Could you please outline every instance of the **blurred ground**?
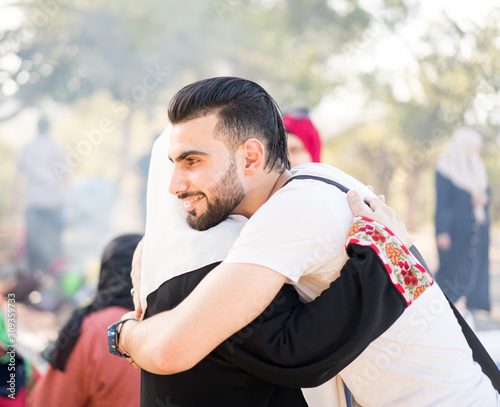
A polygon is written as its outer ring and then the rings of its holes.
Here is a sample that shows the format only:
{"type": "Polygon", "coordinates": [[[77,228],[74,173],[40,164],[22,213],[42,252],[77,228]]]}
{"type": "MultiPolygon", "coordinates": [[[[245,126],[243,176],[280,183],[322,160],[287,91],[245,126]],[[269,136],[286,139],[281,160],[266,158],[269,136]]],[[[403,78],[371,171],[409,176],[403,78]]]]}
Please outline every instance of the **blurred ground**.
{"type": "MultiPolygon", "coordinates": [[[[16,303],[17,327],[16,325],[17,340],[19,344],[19,351],[32,359],[33,363],[43,371],[46,367],[46,364],[39,355],[49,341],[55,339],[60,328],[69,317],[76,304],[68,302],[62,305],[56,312],[41,311],[21,303],[16,303]]],[[[481,316],[475,316],[474,322],[477,330],[485,330],[500,329],[500,230],[492,232],[492,242],[490,255],[491,263],[490,273],[491,277],[491,289],[493,309],[489,317],[481,316]]],[[[437,266],[437,261],[434,238],[431,229],[412,234],[415,238],[415,243],[426,259],[433,272],[437,266]]],[[[5,298],[1,298],[1,307],[5,314],[6,308],[5,298]]],[[[0,263],[0,276],[4,267],[7,263],[0,263]]]]}

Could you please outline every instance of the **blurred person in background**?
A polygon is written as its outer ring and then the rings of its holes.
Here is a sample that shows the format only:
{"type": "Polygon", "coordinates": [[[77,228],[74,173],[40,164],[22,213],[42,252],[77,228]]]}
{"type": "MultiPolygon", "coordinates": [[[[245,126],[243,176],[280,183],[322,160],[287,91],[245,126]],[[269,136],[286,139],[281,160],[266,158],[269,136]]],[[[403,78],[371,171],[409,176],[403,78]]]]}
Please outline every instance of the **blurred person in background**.
{"type": "Polygon", "coordinates": [[[11,292],[16,293],[16,299],[22,301],[36,288],[44,275],[52,269],[57,267],[57,262],[62,254],[61,238],[63,230],[63,210],[67,189],[67,178],[56,169],[57,165],[64,165],[65,161],[63,150],[49,135],[50,124],[47,119],[41,118],[38,122],[38,137],[22,150],[17,160],[16,174],[13,185],[13,193],[11,207],[13,214],[22,208],[22,194],[24,199],[26,238],[26,246],[28,265],[28,270],[19,270],[17,281],[11,292]]]}
{"type": "Polygon", "coordinates": [[[305,108],[288,109],[284,113],[283,119],[287,134],[288,150],[290,158],[291,167],[295,167],[304,164],[313,162],[317,163],[320,162],[321,148],[321,142],[319,134],[309,117],[309,111],[305,108]]]}
{"type": "Polygon", "coordinates": [[[86,307],[75,310],[71,318],[62,329],[55,344],[49,345],[42,355],[51,363],[48,370],[35,386],[28,400],[28,405],[33,407],[84,406],[115,406],[130,407],[139,405],[140,382],[140,372],[130,367],[125,359],[118,358],[109,353],[107,343],[107,326],[134,308],[130,292],[132,285],[130,276],[133,253],[142,236],[137,234],[121,235],[111,241],[104,250],[102,257],[98,290],[94,301],[86,307]]]}
{"type": "Polygon", "coordinates": [[[436,278],[443,290],[453,303],[465,298],[465,306],[471,310],[479,310],[490,311],[489,278],[489,235],[490,221],[488,213],[490,198],[486,168],[481,156],[482,138],[477,132],[469,128],[460,128],[453,135],[437,164],[436,181],[437,202],[435,215],[436,239],[440,263],[436,278]]]}

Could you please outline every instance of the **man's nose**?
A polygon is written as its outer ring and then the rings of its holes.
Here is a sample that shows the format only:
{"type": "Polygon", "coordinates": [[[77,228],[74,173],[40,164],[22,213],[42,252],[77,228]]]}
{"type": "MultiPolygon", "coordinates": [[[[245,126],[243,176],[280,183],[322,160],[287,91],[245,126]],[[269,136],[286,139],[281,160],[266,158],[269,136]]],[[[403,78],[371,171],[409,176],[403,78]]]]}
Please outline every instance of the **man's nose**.
{"type": "Polygon", "coordinates": [[[182,173],[178,168],[177,166],[174,166],[174,171],[173,171],[169,186],[169,192],[174,195],[177,195],[181,193],[186,191],[188,188],[188,184],[184,177],[183,177],[182,173]]]}

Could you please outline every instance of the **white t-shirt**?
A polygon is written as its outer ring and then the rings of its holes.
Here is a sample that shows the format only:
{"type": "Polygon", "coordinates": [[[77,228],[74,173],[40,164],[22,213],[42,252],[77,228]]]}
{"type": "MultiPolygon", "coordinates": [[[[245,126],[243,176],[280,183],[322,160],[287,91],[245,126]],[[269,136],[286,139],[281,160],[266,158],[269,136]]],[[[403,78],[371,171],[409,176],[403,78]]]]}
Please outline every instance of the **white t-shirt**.
{"type": "MultiPolygon", "coordinates": [[[[473,360],[471,351],[451,310],[438,286],[434,283],[408,307],[395,324],[369,346],[365,351],[340,373],[356,399],[362,406],[407,407],[461,406],[500,406],[499,396],[489,380],[473,360]]],[[[248,221],[229,253],[225,263],[249,263],[268,267],[286,276],[296,287],[303,300],[307,302],[315,298],[337,278],[347,258],[344,246],[353,218],[344,193],[335,187],[317,180],[294,180],[274,194],[248,221]]],[[[294,175],[315,175],[334,180],[365,195],[371,193],[368,189],[351,177],[332,167],[320,164],[308,164],[294,169],[294,175]]],[[[333,392],[338,391],[334,383],[327,383],[333,392]]]]}
{"type": "Polygon", "coordinates": [[[483,374],[480,367],[472,358],[472,352],[450,307],[440,288],[435,283],[408,307],[399,319],[383,334],[366,348],[364,352],[343,370],[339,373],[359,404],[364,407],[377,406],[400,407],[404,406],[413,407],[500,406],[500,398],[488,377],[483,374]]]}
{"type": "MultiPolygon", "coordinates": [[[[233,263],[248,263],[261,265],[279,272],[287,277],[290,283],[295,285],[299,295],[304,302],[312,301],[337,278],[348,257],[345,248],[345,240],[353,221],[353,215],[346,198],[346,194],[336,187],[317,180],[293,180],[274,194],[246,223],[224,262],[233,263]]],[[[342,381],[337,377],[318,387],[302,389],[309,407],[346,407],[342,381]]],[[[292,169],[292,175],[313,175],[333,180],[348,188],[357,190],[362,197],[373,194],[365,185],[336,168],[323,164],[305,164],[292,169]]]]}
{"type": "MultiPolygon", "coordinates": [[[[303,301],[307,302],[313,300],[339,276],[341,268],[347,260],[345,240],[353,220],[353,216],[344,192],[333,186],[320,181],[307,179],[308,180],[294,180],[275,193],[246,223],[224,262],[229,263],[245,263],[256,264],[267,267],[288,277],[289,283],[294,284],[303,301]]],[[[356,189],[362,197],[373,194],[365,185],[336,168],[323,164],[306,164],[292,169],[293,175],[313,175],[334,180],[350,189],[356,189]]]]}

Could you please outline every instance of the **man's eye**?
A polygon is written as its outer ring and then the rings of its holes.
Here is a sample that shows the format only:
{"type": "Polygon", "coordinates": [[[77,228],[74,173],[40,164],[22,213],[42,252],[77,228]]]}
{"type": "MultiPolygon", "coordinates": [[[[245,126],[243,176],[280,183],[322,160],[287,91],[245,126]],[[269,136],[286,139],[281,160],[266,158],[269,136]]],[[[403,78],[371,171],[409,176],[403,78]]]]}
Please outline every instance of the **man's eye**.
{"type": "Polygon", "coordinates": [[[187,159],[188,165],[192,165],[198,163],[199,161],[199,159],[193,158],[189,158],[187,159]]]}

